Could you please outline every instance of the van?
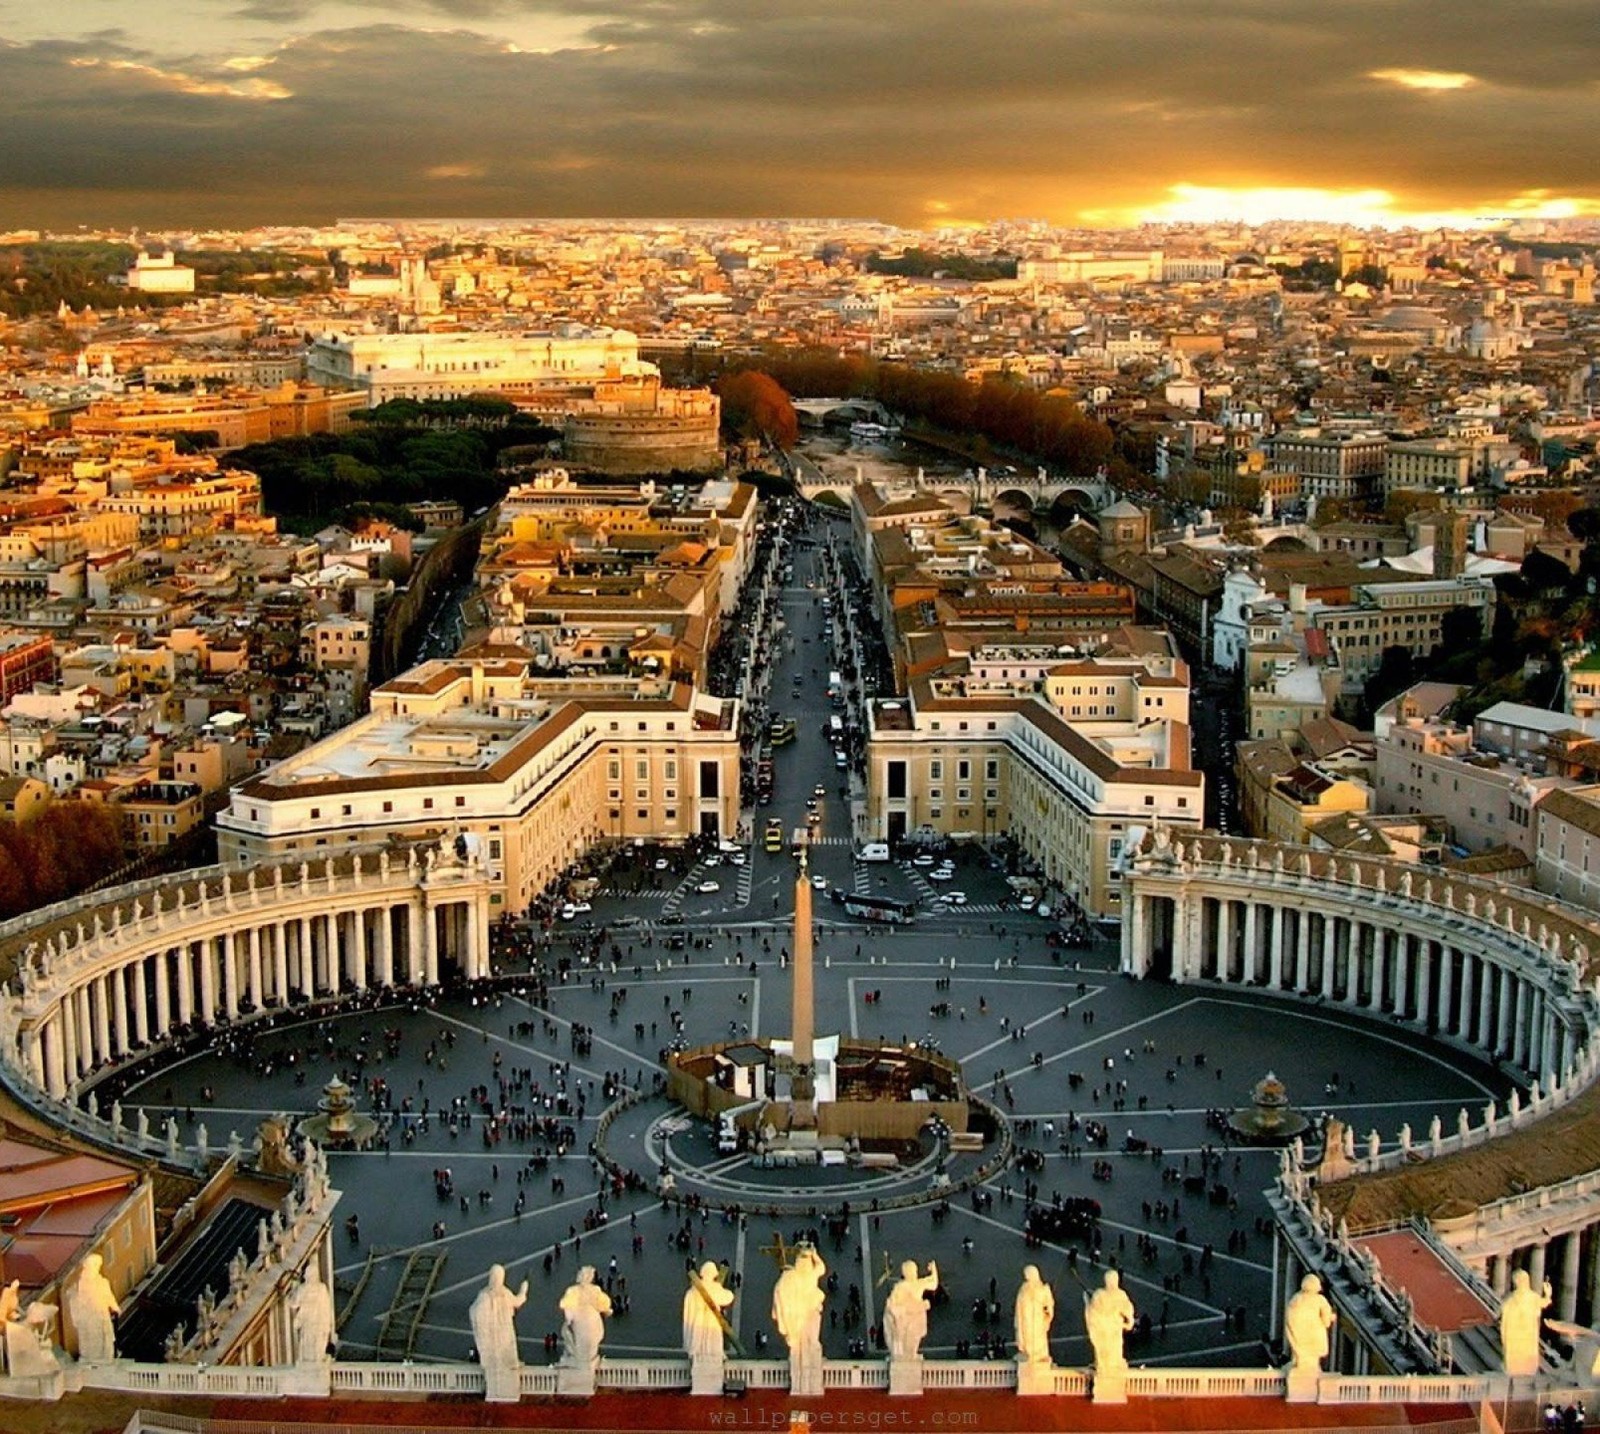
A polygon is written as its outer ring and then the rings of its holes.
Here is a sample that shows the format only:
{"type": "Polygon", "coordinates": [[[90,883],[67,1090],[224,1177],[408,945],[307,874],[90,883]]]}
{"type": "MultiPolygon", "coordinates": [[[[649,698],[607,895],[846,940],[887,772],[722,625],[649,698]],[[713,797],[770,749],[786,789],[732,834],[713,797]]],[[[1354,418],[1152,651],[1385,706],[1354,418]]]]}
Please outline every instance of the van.
{"type": "Polygon", "coordinates": [[[837,743],[842,740],[844,733],[844,724],[842,718],[836,714],[829,718],[829,730],[831,738],[837,743]]]}
{"type": "Polygon", "coordinates": [[[870,842],[863,845],[856,855],[856,860],[864,863],[887,862],[891,859],[889,845],[885,842],[870,842]]]}

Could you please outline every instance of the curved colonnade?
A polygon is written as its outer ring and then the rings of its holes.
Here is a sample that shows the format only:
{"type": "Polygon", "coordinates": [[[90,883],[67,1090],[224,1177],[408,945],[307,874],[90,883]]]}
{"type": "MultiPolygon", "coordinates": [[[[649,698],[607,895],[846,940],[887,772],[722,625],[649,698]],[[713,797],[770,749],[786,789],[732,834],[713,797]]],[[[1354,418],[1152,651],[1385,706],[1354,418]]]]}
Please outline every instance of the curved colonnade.
{"type": "MultiPolygon", "coordinates": [[[[1317,1000],[1457,1046],[1511,1070],[1528,1094],[1460,1116],[1454,1128],[1347,1139],[1324,1158],[1314,1190],[1301,1170],[1286,1170],[1279,1188],[1314,1240],[1359,1266],[1344,1221],[1329,1218],[1328,1196],[1342,1184],[1369,1193],[1437,1158],[1450,1166],[1549,1123],[1590,1119],[1600,1102],[1600,987],[1589,963],[1600,946],[1600,924],[1537,893],[1385,861],[1220,837],[1173,838],[1158,830],[1130,857],[1123,878],[1123,972],[1317,1000]]],[[[0,1067],[7,1083],[36,1105],[72,1104],[99,1075],[203,1029],[385,987],[432,986],[445,975],[488,976],[489,878],[481,861],[432,845],[345,849],[335,855],[246,869],[213,868],[82,897],[0,925],[0,1067]]],[[[1600,1319],[1600,1161],[1479,1202],[1470,1215],[1436,1223],[1434,1234],[1488,1294],[1504,1293],[1514,1266],[1552,1282],[1559,1316],[1600,1319]]],[[[1275,1274],[1280,1295],[1308,1264],[1300,1244],[1286,1239],[1275,1274]]],[[[125,1145],[129,1132],[73,1110],[78,1130],[125,1145]]],[[[1572,1140],[1564,1158],[1582,1163],[1587,1148],[1572,1140]]],[[[1359,1359],[1343,1366],[1360,1375],[1371,1367],[1359,1359]]]]}
{"type": "MultiPolygon", "coordinates": [[[[1422,1132],[1404,1126],[1392,1134],[1343,1132],[1311,1178],[1287,1167],[1280,1191],[1320,1233],[1318,1250],[1348,1248],[1350,1233],[1409,1225],[1419,1218],[1418,1200],[1435,1203],[1427,1215],[1430,1237],[1489,1300],[1506,1293],[1514,1268],[1553,1285],[1552,1315],[1600,1321],[1600,1175],[1583,1140],[1562,1138],[1554,1164],[1518,1160],[1505,1140],[1548,1141],[1557,1126],[1573,1133],[1600,1112],[1600,986],[1592,962],[1600,947],[1600,922],[1537,892],[1376,858],[1356,858],[1294,846],[1211,836],[1176,838],[1159,831],[1143,841],[1124,874],[1123,972],[1313,1000],[1470,1052],[1508,1074],[1520,1086],[1503,1106],[1493,1101],[1422,1132]],[[1505,1173],[1510,1167],[1541,1172],[1537,1188],[1520,1188],[1505,1173]],[[1444,1160],[1432,1185],[1419,1184],[1418,1173],[1429,1160],[1444,1160]]],[[[1277,1272],[1280,1289],[1292,1289],[1306,1266],[1290,1249],[1277,1272]]]]}
{"type": "MultiPolygon", "coordinates": [[[[481,859],[432,845],[341,848],[338,854],[244,869],[213,867],[78,897],[0,925],[0,1068],[20,1096],[72,1103],[85,1087],[123,1062],[141,1057],[182,1036],[302,1005],[384,988],[436,986],[446,973],[472,980],[488,974],[490,881],[481,859]]],[[[124,1133],[109,1126],[97,1133],[122,1141],[124,1133]]]]}

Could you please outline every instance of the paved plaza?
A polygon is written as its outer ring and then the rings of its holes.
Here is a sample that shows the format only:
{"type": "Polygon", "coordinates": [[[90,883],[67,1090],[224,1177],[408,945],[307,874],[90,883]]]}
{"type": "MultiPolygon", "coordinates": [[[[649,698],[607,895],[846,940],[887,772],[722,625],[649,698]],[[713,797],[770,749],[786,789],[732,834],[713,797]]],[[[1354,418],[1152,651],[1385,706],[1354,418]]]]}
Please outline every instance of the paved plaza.
{"type": "Polygon", "coordinates": [[[737,966],[730,934],[699,935],[709,948],[661,952],[668,929],[634,935],[640,975],[578,972],[552,989],[547,1011],[516,995],[356,1014],[258,1035],[245,1062],[208,1054],[187,1059],[134,1089],[124,1106],[206,1122],[214,1144],[276,1111],[305,1112],[335,1071],[357,1085],[378,1077],[432,1116],[407,1142],[393,1129],[386,1149],[330,1156],[340,1218],[359,1216],[359,1240],[337,1234],[346,1299],[373,1250],[381,1251],[342,1330],[346,1358],[369,1355],[410,1251],[420,1247],[448,1256],[418,1327],[416,1358],[462,1359],[471,1347],[465,1310],[493,1261],[532,1285],[520,1322],[525,1359],[544,1361],[544,1337],[559,1328],[556,1300],[581,1263],[593,1264],[627,1309],[611,1320],[606,1351],[639,1357],[675,1351],[687,1260],[729,1263],[741,1287],[731,1317],[747,1351],[782,1352],[769,1315],[776,1243],[815,1228],[836,1284],[824,1333],[828,1356],[844,1359],[879,1319],[884,1263],[936,1259],[947,1296],[933,1311],[926,1353],[948,1355],[992,1332],[1010,1342],[1010,1303],[1024,1263],[1035,1261],[1057,1290],[1056,1361],[1085,1362],[1080,1289],[1099,1280],[1085,1242],[1025,1246],[1023,1184],[1036,1180],[1039,1198],[1086,1195],[1102,1202],[1100,1262],[1116,1259],[1152,1332],[1129,1350],[1141,1362],[1259,1362],[1271,1291],[1263,1190],[1276,1167],[1274,1151],[1225,1151],[1199,1196],[1181,1182],[1218,1138],[1205,1122],[1208,1109],[1244,1104],[1258,1076],[1274,1069],[1299,1103],[1393,1138],[1404,1121],[1417,1130],[1509,1090],[1494,1072],[1427,1045],[1412,1032],[1322,1008],[1236,992],[1136,983],[1117,975],[1110,945],[1052,963],[1037,927],[1011,920],[941,921],[888,937],[825,924],[819,949],[818,1032],[935,1039],[1010,1116],[1020,1145],[1043,1155],[1036,1173],[1012,1168],[949,1202],[871,1214],[870,1200],[931,1189],[931,1161],[903,1174],[862,1171],[814,1196],[794,1189],[794,1173],[757,1170],[746,1156],[723,1156],[662,1099],[644,1101],[612,1126],[607,1148],[641,1174],[644,1188],[605,1198],[587,1153],[608,1078],[649,1091],[675,1012],[691,1045],[726,1037],[730,1021],[754,1034],[785,1034],[790,991],[776,951],[747,962],[762,933],[740,931],[737,966]],[[521,1068],[532,1074],[513,1102],[539,1108],[564,1068],[574,1146],[561,1156],[542,1134],[485,1145],[483,1119],[439,1121],[455,1100],[477,1112],[474,1092],[521,1068]],[[690,1187],[747,1212],[667,1210],[653,1192],[653,1172],[665,1154],[690,1187]],[[1161,1157],[1121,1152],[1127,1134],[1161,1148],[1161,1157]],[[1108,1127],[1107,1150],[1087,1145],[1086,1121],[1108,1127]],[[587,1054],[574,1054],[573,1026],[593,1028],[587,1054]],[[437,1194],[435,1172],[450,1170],[452,1196],[437,1194]],[[842,1230],[828,1221],[848,1198],[852,1211],[842,1230]],[[929,1006],[947,999],[952,1014],[936,1019],[929,1006]]]}

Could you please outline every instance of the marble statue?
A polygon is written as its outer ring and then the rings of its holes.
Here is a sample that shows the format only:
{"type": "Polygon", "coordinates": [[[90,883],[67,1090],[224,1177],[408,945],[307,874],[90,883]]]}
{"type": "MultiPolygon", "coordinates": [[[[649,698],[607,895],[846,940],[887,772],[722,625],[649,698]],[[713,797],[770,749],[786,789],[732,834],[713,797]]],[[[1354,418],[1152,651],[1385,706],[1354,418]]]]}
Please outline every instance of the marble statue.
{"type": "MultiPolygon", "coordinates": [[[[527,1301],[529,1287],[526,1279],[515,1294],[506,1285],[504,1266],[497,1263],[490,1266],[486,1285],[475,1298],[468,1314],[480,1365],[502,1369],[517,1368],[521,1363],[514,1323],[515,1312],[527,1301]]],[[[565,1297],[561,1308],[567,1309],[565,1297]]]]}
{"type": "Polygon", "coordinates": [[[1048,1365],[1051,1361],[1049,1333],[1055,1312],[1053,1289],[1042,1280],[1037,1266],[1030,1264],[1024,1267],[1023,1281],[1017,1292],[1014,1311],[1016,1352],[1019,1363],[1048,1365]]]}
{"type": "Polygon", "coordinates": [[[14,1378],[49,1376],[59,1369],[53,1341],[58,1306],[35,1301],[20,1309],[19,1280],[14,1280],[0,1291],[0,1339],[3,1343],[5,1372],[14,1378]]]}
{"type": "Polygon", "coordinates": [[[1306,1274],[1301,1282],[1299,1290],[1290,1298],[1285,1309],[1285,1333],[1291,1356],[1291,1372],[1298,1375],[1314,1375],[1319,1373],[1330,1348],[1330,1331],[1337,1320],[1333,1308],[1323,1293],[1320,1278],[1314,1274],[1306,1274]]]}
{"type": "Polygon", "coordinates": [[[791,1392],[822,1393],[822,1352],[820,1339],[823,1309],[826,1296],[821,1284],[826,1274],[826,1263],[813,1247],[806,1245],[797,1250],[793,1262],[784,1268],[776,1283],[773,1296],[772,1317],[789,1350],[791,1392]]]}
{"type": "Polygon", "coordinates": [[[136,1112],[136,1133],[141,1141],[149,1139],[149,1120],[148,1113],[142,1108],[136,1112]]]}
{"type": "Polygon", "coordinates": [[[913,1360],[920,1357],[920,1347],[928,1329],[928,1308],[925,1297],[938,1288],[939,1280],[936,1262],[929,1261],[927,1277],[919,1276],[916,1261],[908,1260],[902,1263],[900,1278],[893,1287],[884,1308],[884,1333],[891,1360],[913,1360]]]}
{"type": "Polygon", "coordinates": [[[598,1362],[600,1346],[605,1333],[604,1318],[612,1313],[612,1301],[602,1288],[595,1284],[595,1268],[585,1265],[578,1272],[576,1282],[567,1289],[561,1298],[559,1307],[564,1317],[562,1362],[580,1368],[591,1368],[598,1362]]]}
{"type": "Polygon", "coordinates": [[[1552,1289],[1547,1280],[1538,1294],[1533,1291],[1527,1270],[1516,1270],[1512,1278],[1513,1288],[1501,1303],[1499,1323],[1505,1371],[1511,1377],[1529,1377],[1538,1374],[1540,1362],[1540,1328],[1544,1309],[1551,1303],[1552,1289]]]}
{"type": "Polygon", "coordinates": [[[1122,1347],[1125,1333],[1134,1327],[1134,1308],[1127,1294],[1120,1287],[1120,1279],[1117,1271],[1107,1271],[1102,1287],[1086,1298],[1084,1312],[1086,1329],[1093,1352],[1095,1373],[1118,1373],[1128,1368],[1122,1347]]]}
{"type": "Polygon", "coordinates": [[[301,1284],[289,1301],[293,1324],[295,1363],[302,1366],[327,1364],[331,1361],[330,1346],[337,1343],[333,1297],[330,1289],[322,1280],[314,1263],[307,1267],[301,1284]]]}
{"type": "Polygon", "coordinates": [[[720,1267],[713,1261],[706,1261],[698,1272],[690,1274],[690,1287],[684,1295],[682,1306],[682,1340],[685,1353],[692,1359],[712,1357],[719,1360],[723,1357],[726,1318],[723,1313],[734,1300],[735,1293],[723,1285],[720,1267]]]}
{"type": "Polygon", "coordinates": [[[79,1360],[86,1362],[107,1362],[116,1358],[112,1317],[122,1311],[110,1282],[102,1271],[102,1256],[97,1253],[87,1254],[67,1297],[68,1313],[77,1335],[79,1360]]]}

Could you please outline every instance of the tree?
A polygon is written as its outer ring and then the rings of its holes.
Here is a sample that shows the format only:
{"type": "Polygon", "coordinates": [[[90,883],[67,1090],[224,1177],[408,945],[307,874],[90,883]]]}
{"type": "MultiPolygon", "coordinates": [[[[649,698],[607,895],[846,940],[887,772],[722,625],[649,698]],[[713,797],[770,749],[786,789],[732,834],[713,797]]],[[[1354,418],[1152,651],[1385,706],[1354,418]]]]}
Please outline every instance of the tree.
{"type": "Polygon", "coordinates": [[[1401,644],[1384,648],[1379,666],[1369,679],[1364,690],[1364,698],[1369,710],[1374,711],[1390,699],[1413,685],[1416,679],[1415,666],[1410,650],[1401,644]]]}
{"type": "Polygon", "coordinates": [[[792,448],[798,437],[798,419],[788,393],[768,374],[758,370],[746,370],[724,376],[716,386],[722,405],[722,421],[727,430],[740,438],[760,438],[770,446],[786,451],[792,448]]]}

